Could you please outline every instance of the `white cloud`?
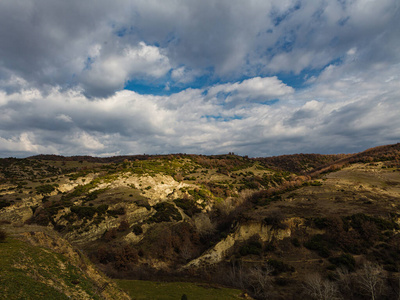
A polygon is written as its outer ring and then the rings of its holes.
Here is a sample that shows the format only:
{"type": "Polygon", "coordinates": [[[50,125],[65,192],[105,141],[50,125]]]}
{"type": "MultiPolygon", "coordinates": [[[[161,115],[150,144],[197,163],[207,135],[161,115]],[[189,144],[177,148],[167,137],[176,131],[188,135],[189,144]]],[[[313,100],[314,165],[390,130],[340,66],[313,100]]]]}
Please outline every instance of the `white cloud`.
{"type": "Polygon", "coordinates": [[[308,89],[295,91],[275,78],[253,78],[240,82],[213,86],[206,94],[204,89],[189,89],[167,96],[140,95],[131,91],[120,91],[112,96],[100,99],[89,99],[76,91],[53,90],[48,94],[30,90],[23,92],[1,96],[1,108],[0,133],[3,153],[9,153],[13,148],[31,154],[49,151],[69,155],[83,154],[100,155],[107,153],[129,154],[136,153],[171,153],[175,152],[198,153],[224,153],[232,151],[245,155],[260,156],[299,152],[316,152],[329,153],[358,151],[371,146],[396,142],[399,136],[400,120],[398,116],[400,109],[399,96],[399,66],[381,70],[375,74],[349,73],[343,78],[347,66],[328,67],[308,89]],[[275,104],[266,105],[257,101],[240,101],[240,105],[222,106],[217,95],[221,92],[252,99],[277,97],[281,100],[275,104]],[[20,136],[29,130],[30,136],[20,136]]]}
{"type": "Polygon", "coordinates": [[[208,91],[209,96],[218,96],[219,93],[223,93],[225,97],[225,102],[232,102],[234,101],[239,102],[248,100],[253,101],[264,101],[273,99],[287,95],[291,94],[295,91],[292,87],[288,86],[281,81],[276,76],[272,77],[264,77],[266,78],[256,77],[244,80],[241,82],[222,84],[211,87],[208,91]]]}
{"type": "Polygon", "coordinates": [[[98,139],[93,136],[88,134],[88,133],[82,131],[77,133],[76,133],[72,141],[74,143],[78,146],[82,147],[89,150],[100,150],[104,149],[104,145],[100,142],[99,143],[98,139]]]}
{"type": "Polygon", "coordinates": [[[63,114],[60,114],[56,116],[56,119],[69,123],[72,123],[73,122],[71,117],[67,115],[63,114]]]}
{"type": "Polygon", "coordinates": [[[4,153],[54,153],[58,153],[56,148],[47,146],[40,145],[35,143],[35,137],[33,133],[29,132],[23,132],[17,136],[8,139],[0,136],[0,151],[4,153]]]}
{"type": "Polygon", "coordinates": [[[123,88],[125,83],[132,78],[158,78],[164,76],[171,68],[168,57],[166,57],[158,47],[146,45],[144,42],[140,42],[136,47],[129,47],[125,48],[119,53],[105,54],[103,58],[100,50],[96,48],[96,57],[92,58],[94,61],[86,71],[82,75],[82,79],[84,84],[85,90],[89,90],[90,95],[99,95],[97,96],[109,95],[123,88]]]}

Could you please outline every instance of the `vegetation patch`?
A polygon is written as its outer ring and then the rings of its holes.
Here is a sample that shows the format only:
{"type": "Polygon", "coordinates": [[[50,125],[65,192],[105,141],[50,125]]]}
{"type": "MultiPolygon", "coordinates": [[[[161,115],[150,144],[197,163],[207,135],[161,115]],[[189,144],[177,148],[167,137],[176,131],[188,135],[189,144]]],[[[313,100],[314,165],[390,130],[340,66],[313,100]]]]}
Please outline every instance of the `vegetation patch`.
{"type": "Polygon", "coordinates": [[[201,209],[197,207],[196,203],[192,200],[188,199],[178,199],[174,200],[174,202],[176,205],[184,210],[185,214],[191,217],[197,213],[201,212],[201,209]]]}
{"type": "Polygon", "coordinates": [[[325,240],[323,235],[318,234],[311,237],[308,241],[304,243],[304,246],[309,249],[312,250],[316,251],[320,256],[325,258],[330,257],[331,253],[329,249],[330,247],[326,240],[325,240]]]}
{"type": "Polygon", "coordinates": [[[186,295],[188,300],[201,300],[206,299],[210,300],[231,299],[243,299],[241,296],[243,292],[237,289],[231,289],[203,284],[199,284],[187,282],[160,282],[136,280],[116,280],[119,286],[130,295],[132,299],[145,300],[157,299],[172,300],[182,299],[183,295],[186,295]]]}
{"type": "Polygon", "coordinates": [[[253,240],[252,241],[248,241],[247,243],[240,247],[239,252],[241,256],[254,255],[260,255],[262,252],[262,245],[259,241],[253,240]]]}
{"type": "Polygon", "coordinates": [[[174,205],[170,203],[166,202],[162,202],[157,204],[153,207],[156,211],[156,213],[148,219],[149,222],[153,222],[157,223],[164,222],[169,222],[173,220],[178,221],[182,219],[181,215],[174,205]]]}
{"type": "Polygon", "coordinates": [[[2,299],[70,299],[67,294],[74,295],[79,298],[85,294],[92,299],[101,299],[96,293],[96,286],[80,269],[69,263],[67,259],[62,255],[37,247],[30,246],[29,244],[13,239],[7,239],[7,247],[0,247],[0,265],[1,273],[0,282],[2,299]],[[65,266],[62,268],[58,267],[61,265],[65,266]]]}
{"type": "Polygon", "coordinates": [[[355,270],[356,263],[354,257],[350,254],[342,254],[342,255],[334,257],[331,257],[329,258],[329,262],[333,264],[336,267],[344,267],[351,272],[355,270]]]}
{"type": "Polygon", "coordinates": [[[45,194],[49,194],[55,190],[58,185],[59,184],[44,184],[46,185],[42,185],[35,187],[36,192],[43,195],[45,194]]]}

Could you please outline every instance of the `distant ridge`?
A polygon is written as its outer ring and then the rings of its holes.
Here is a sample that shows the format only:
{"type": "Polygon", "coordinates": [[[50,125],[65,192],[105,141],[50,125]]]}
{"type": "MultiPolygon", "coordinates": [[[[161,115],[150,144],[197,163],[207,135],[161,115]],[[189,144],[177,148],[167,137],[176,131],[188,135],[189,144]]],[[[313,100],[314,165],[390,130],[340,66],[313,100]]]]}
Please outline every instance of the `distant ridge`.
{"type": "MultiPolygon", "coordinates": [[[[318,171],[336,165],[342,165],[350,163],[363,162],[371,162],[377,160],[387,160],[400,159],[400,143],[395,144],[374,147],[358,153],[352,154],[333,154],[329,155],[317,154],[300,154],[284,155],[268,157],[248,158],[257,161],[269,168],[288,171],[298,173],[308,173],[318,171]]],[[[206,155],[186,154],[178,153],[180,154],[152,155],[129,155],[106,157],[80,156],[65,156],[48,154],[42,154],[29,157],[26,159],[60,161],[84,161],[98,163],[118,163],[127,160],[145,160],[153,158],[164,158],[180,156],[201,157],[206,155]]],[[[230,156],[238,156],[233,154],[228,154],[224,155],[211,155],[205,157],[220,158],[226,158],[230,156]]]]}

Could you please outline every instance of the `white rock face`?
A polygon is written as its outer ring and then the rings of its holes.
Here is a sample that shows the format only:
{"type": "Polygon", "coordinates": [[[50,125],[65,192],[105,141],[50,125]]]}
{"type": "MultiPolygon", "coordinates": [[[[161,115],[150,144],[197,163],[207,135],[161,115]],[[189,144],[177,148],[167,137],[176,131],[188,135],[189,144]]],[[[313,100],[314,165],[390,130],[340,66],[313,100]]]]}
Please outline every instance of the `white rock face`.
{"type": "Polygon", "coordinates": [[[205,265],[214,264],[222,261],[230,252],[236,241],[240,242],[245,241],[256,235],[258,235],[263,242],[271,242],[273,239],[280,240],[291,236],[292,229],[302,224],[302,220],[298,218],[287,219],[284,223],[287,225],[287,229],[273,229],[272,226],[264,224],[260,222],[248,222],[248,223],[239,225],[235,231],[227,236],[226,238],[215,245],[214,247],[207,251],[201,256],[193,260],[183,267],[184,269],[198,267],[205,265]]]}
{"type": "Polygon", "coordinates": [[[142,189],[144,192],[143,196],[148,197],[149,204],[152,206],[167,199],[175,199],[180,197],[184,194],[179,189],[186,187],[196,187],[196,186],[176,181],[172,176],[158,174],[154,176],[145,176],[133,175],[130,173],[124,173],[119,176],[114,180],[110,182],[104,182],[99,184],[93,189],[90,191],[94,191],[100,189],[108,188],[129,187],[133,187],[137,189],[142,189]],[[152,188],[145,189],[150,186],[152,188]]]}
{"type": "Polygon", "coordinates": [[[0,220],[5,220],[9,221],[13,223],[23,223],[27,220],[32,217],[33,213],[31,207],[31,206],[35,206],[41,203],[42,196],[38,195],[27,198],[22,201],[12,205],[4,208],[0,210],[0,220]]]}

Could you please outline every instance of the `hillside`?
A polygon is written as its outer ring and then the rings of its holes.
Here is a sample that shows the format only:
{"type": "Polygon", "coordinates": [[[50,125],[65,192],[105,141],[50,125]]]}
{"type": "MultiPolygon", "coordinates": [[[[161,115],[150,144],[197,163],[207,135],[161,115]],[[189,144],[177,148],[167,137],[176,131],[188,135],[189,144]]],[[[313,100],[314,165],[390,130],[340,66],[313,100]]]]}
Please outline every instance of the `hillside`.
{"type": "MultiPolygon", "coordinates": [[[[397,299],[399,291],[400,245],[400,144],[373,148],[357,154],[335,155],[302,154],[267,158],[248,158],[232,154],[208,156],[179,154],[151,156],[147,155],[100,158],[83,156],[69,157],[42,155],[21,159],[12,158],[0,159],[0,229],[10,236],[0,246],[5,256],[23,256],[28,261],[39,261],[29,266],[25,262],[16,269],[31,270],[16,280],[35,281],[48,286],[48,295],[66,295],[75,299],[108,297],[98,292],[103,283],[109,282],[111,297],[127,297],[109,278],[144,280],[201,282],[242,289],[257,299],[295,299],[300,293],[304,299],[317,299],[315,289],[350,299],[364,299],[374,293],[383,299],[397,299]],[[381,289],[377,291],[366,290],[361,284],[366,268],[372,268],[381,289]],[[71,264],[64,272],[54,274],[55,270],[42,265],[45,260],[54,260],[54,264],[71,264]],[[95,280],[82,265],[89,266],[99,277],[95,280]],[[76,278],[79,283],[71,285],[70,278],[76,278]],[[57,278],[52,284],[46,276],[57,278]],[[54,286],[64,286],[62,290],[54,290],[54,286]],[[21,251],[27,247],[33,247],[31,251],[21,251]],[[64,245],[61,250],[52,244],[64,245]],[[70,257],[64,253],[76,253],[70,257]]],[[[2,279],[0,286],[9,292],[11,282],[2,279]]],[[[8,263],[5,267],[12,278],[16,267],[8,263]]],[[[40,295],[32,291],[32,299],[41,299],[40,295]]]]}

